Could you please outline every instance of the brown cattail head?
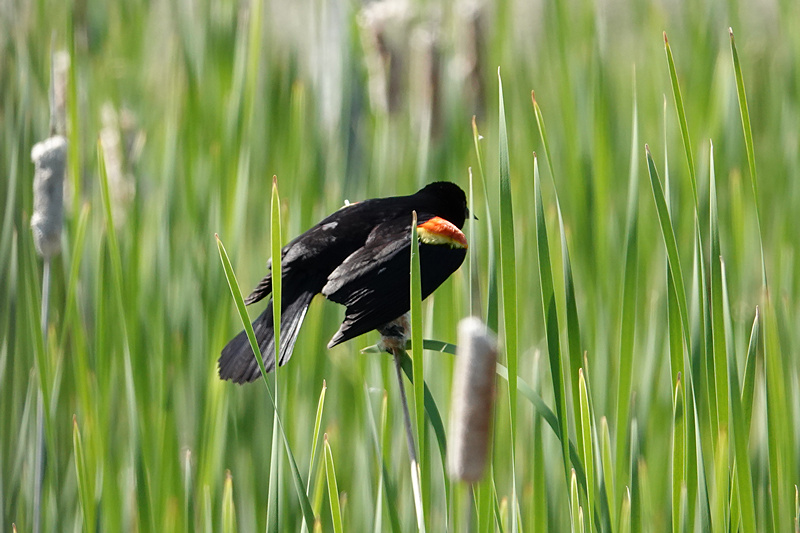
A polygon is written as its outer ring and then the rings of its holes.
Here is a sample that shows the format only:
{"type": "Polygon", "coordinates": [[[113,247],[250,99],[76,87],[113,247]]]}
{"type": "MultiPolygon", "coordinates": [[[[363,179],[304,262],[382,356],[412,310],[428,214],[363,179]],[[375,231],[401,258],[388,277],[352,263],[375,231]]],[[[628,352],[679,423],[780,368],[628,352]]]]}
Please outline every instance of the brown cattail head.
{"type": "Polygon", "coordinates": [[[494,404],[497,350],[496,338],[480,320],[473,316],[462,320],[459,324],[458,333],[458,346],[454,378],[452,399],[448,467],[452,478],[474,483],[480,480],[484,472],[491,434],[491,422],[494,412],[494,404]]]}
{"type": "Polygon", "coordinates": [[[402,0],[382,0],[366,4],[359,14],[359,24],[362,30],[362,44],[365,50],[369,80],[370,101],[374,110],[386,112],[393,114],[400,110],[407,82],[406,77],[407,47],[410,24],[413,13],[408,3],[402,0]]]}
{"type": "Polygon", "coordinates": [[[132,151],[137,140],[132,140],[130,145],[126,136],[136,135],[131,130],[125,131],[124,127],[135,128],[135,121],[130,112],[123,112],[121,118],[115,107],[109,103],[105,103],[101,109],[103,127],[100,132],[100,138],[103,148],[112,210],[115,226],[120,227],[124,226],[131,205],[135,197],[136,189],[134,176],[128,172],[130,160],[135,154],[127,148],[130,146],[132,151]],[[123,118],[128,124],[123,123],[123,118]]]}
{"type": "Polygon", "coordinates": [[[65,172],[67,152],[67,141],[65,137],[56,135],[34,145],[31,154],[35,167],[33,187],[33,213],[31,219],[34,243],[37,251],[41,256],[47,259],[55,255],[60,251],[63,216],[63,184],[65,172]]]}
{"type": "Polygon", "coordinates": [[[485,71],[486,61],[487,40],[486,35],[487,19],[485,2],[478,0],[466,0],[459,3],[459,12],[461,19],[461,24],[464,29],[463,37],[460,41],[460,64],[464,83],[463,86],[468,105],[472,106],[473,112],[480,119],[485,115],[486,85],[483,75],[485,71]]]}

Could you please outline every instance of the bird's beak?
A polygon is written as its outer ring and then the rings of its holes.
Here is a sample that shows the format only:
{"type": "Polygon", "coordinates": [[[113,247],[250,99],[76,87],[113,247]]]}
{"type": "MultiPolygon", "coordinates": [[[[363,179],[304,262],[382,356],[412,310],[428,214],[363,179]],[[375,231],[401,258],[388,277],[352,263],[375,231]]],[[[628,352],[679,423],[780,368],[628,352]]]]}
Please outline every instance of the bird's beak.
{"type": "Polygon", "coordinates": [[[475,220],[479,220],[477,216],[475,214],[471,214],[468,208],[466,210],[466,217],[464,217],[468,219],[471,218],[475,220]]]}

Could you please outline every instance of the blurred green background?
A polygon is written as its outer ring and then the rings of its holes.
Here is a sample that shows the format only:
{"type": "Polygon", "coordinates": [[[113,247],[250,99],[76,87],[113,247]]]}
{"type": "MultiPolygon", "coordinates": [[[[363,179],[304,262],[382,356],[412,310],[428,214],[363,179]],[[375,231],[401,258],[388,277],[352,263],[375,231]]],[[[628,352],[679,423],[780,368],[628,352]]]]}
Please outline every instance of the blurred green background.
{"type": "MultiPolygon", "coordinates": [[[[587,357],[598,493],[609,491],[599,463],[603,450],[602,416],[612,431],[610,462],[618,476],[610,499],[593,507],[595,530],[619,530],[628,516],[634,531],[704,530],[703,508],[709,507],[714,531],[742,529],[742,508],[753,505],[759,532],[796,527],[800,414],[798,214],[800,204],[800,4],[789,0],[741,1],[404,2],[168,0],[118,2],[29,0],[0,2],[0,205],[4,206],[0,239],[0,514],[3,529],[32,530],[34,518],[39,386],[47,390],[41,517],[44,531],[219,531],[233,506],[238,531],[267,528],[273,410],[260,384],[238,387],[216,378],[216,360],[223,345],[241,328],[220,263],[214,233],[224,242],[245,294],[262,277],[269,252],[271,176],[277,175],[285,242],[349,200],[411,193],[430,181],[448,179],[468,189],[472,166],[476,221],[467,262],[425,305],[424,337],[455,343],[456,322],[472,313],[486,320],[490,279],[500,273],[490,258],[490,230],[496,248],[499,237],[498,66],[503,79],[516,247],[519,375],[555,410],[541,301],[534,200],[532,151],[538,153],[563,341],[566,310],[555,198],[557,188],[573,270],[581,350],[587,357]],[[669,174],[671,209],[695,331],[685,357],[699,357],[696,391],[708,390],[703,306],[721,293],[697,286],[694,261],[700,238],[706,277],[712,272],[710,223],[717,222],[727,278],[727,352],[743,374],[757,304],[768,320],[752,366],[752,424],[746,440],[752,474],[752,501],[741,500],[731,436],[717,433],[707,398],[696,399],[701,489],[681,504],[672,485],[675,380],[670,370],[666,254],[643,154],[648,142],[663,181],[669,174]],[[37,346],[42,267],[31,240],[32,146],[49,135],[51,61],[65,86],[69,155],[62,254],[53,261],[48,344],[37,346]],[[727,28],[734,28],[752,123],[770,303],[762,290],[761,246],[727,28]],[[629,334],[622,326],[629,173],[637,179],[638,247],[629,334]],[[668,33],[684,103],[699,192],[697,219],[661,31],[668,33]],[[531,100],[533,89],[547,124],[552,181],[531,100]],[[632,390],[620,386],[620,351],[632,342],[632,390]],[[97,154],[105,156],[113,226],[105,216],[97,154]],[[709,210],[710,139],[714,145],[718,217],[709,210]],[[484,173],[479,172],[471,122],[476,115],[484,173]],[[618,445],[619,428],[632,427],[633,443],[618,445]],[[631,405],[630,420],[616,420],[618,402],[631,405]],[[227,470],[232,477],[232,499],[224,490],[227,470]],[[120,250],[108,239],[112,227],[120,250]]],[[[398,393],[389,356],[358,353],[378,339],[375,332],[329,351],[325,348],[344,312],[321,297],[312,304],[290,363],[280,369],[279,403],[290,444],[323,531],[333,527],[319,444],[310,466],[317,404],[324,379],[328,385],[321,427],[330,442],[346,531],[389,530],[392,507],[403,531],[415,528],[414,511],[398,393]],[[378,455],[374,427],[388,427],[389,438],[378,455]],[[380,455],[396,492],[384,495],[380,455]],[[380,420],[383,391],[388,391],[387,420],[380,420]]],[[[521,397],[512,446],[506,382],[499,380],[490,490],[497,500],[490,517],[475,511],[471,527],[511,528],[516,507],[522,529],[558,531],[574,525],[558,439],[521,397]]],[[[429,530],[467,529],[470,502],[465,488],[445,489],[436,445],[430,432],[424,452],[434,474],[427,518],[429,530]]],[[[276,474],[278,530],[300,530],[302,516],[284,454],[276,474]]],[[[427,354],[424,376],[447,423],[453,357],[427,354]]]]}

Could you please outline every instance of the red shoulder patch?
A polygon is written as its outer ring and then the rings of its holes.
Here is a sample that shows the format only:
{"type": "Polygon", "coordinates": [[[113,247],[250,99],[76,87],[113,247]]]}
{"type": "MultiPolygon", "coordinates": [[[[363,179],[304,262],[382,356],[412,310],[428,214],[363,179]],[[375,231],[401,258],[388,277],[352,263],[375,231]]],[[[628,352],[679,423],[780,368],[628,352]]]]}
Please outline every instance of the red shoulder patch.
{"type": "Polygon", "coordinates": [[[468,248],[466,237],[460,229],[450,222],[440,217],[434,217],[417,226],[417,230],[420,241],[425,244],[444,245],[454,248],[468,248]]]}

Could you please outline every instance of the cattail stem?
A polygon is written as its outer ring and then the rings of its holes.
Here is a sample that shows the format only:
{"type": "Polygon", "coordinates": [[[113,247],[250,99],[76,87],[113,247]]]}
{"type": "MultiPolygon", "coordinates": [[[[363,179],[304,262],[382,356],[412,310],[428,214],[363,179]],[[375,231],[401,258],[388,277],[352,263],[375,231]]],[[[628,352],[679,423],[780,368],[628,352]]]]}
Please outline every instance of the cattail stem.
{"type": "Polygon", "coordinates": [[[425,523],[422,505],[420,476],[411,420],[402,374],[402,364],[403,350],[396,348],[391,349],[394,360],[403,410],[405,427],[411,470],[412,487],[414,494],[415,507],[419,531],[425,531],[425,523]]]}
{"type": "MultiPolygon", "coordinates": [[[[31,157],[35,167],[33,186],[33,210],[31,221],[33,242],[37,252],[43,259],[43,268],[41,314],[41,327],[44,353],[39,360],[46,361],[51,270],[51,257],[60,252],[63,217],[63,183],[65,172],[67,151],[65,106],[68,57],[64,54],[54,54],[51,48],[51,76],[49,94],[51,120],[50,125],[51,137],[34,145],[31,151],[31,157]]],[[[37,397],[37,409],[36,456],[34,462],[34,516],[32,532],[37,533],[41,531],[42,498],[46,445],[44,436],[45,422],[44,397],[44,389],[47,385],[44,368],[38,368],[40,386],[37,397]]]]}
{"type": "Polygon", "coordinates": [[[44,419],[43,398],[41,389],[38,394],[37,407],[37,416],[38,424],[36,436],[36,458],[34,464],[35,487],[34,492],[34,514],[33,533],[39,533],[41,530],[41,500],[43,487],[45,450],[44,439],[44,419]]]}
{"type": "MultiPolygon", "coordinates": [[[[45,454],[44,427],[43,391],[40,386],[37,401],[37,416],[38,424],[36,438],[36,455],[34,470],[35,479],[34,504],[34,514],[33,533],[41,532],[41,499],[43,487],[45,454]]],[[[47,340],[50,284],[50,259],[45,257],[43,265],[42,296],[41,309],[41,326],[44,347],[47,347],[47,340]]]]}
{"type": "Polygon", "coordinates": [[[402,351],[394,349],[392,351],[394,359],[396,371],[403,409],[408,449],[411,461],[417,462],[416,450],[410,416],[410,412],[408,407],[407,398],[402,377],[402,351]]]}

